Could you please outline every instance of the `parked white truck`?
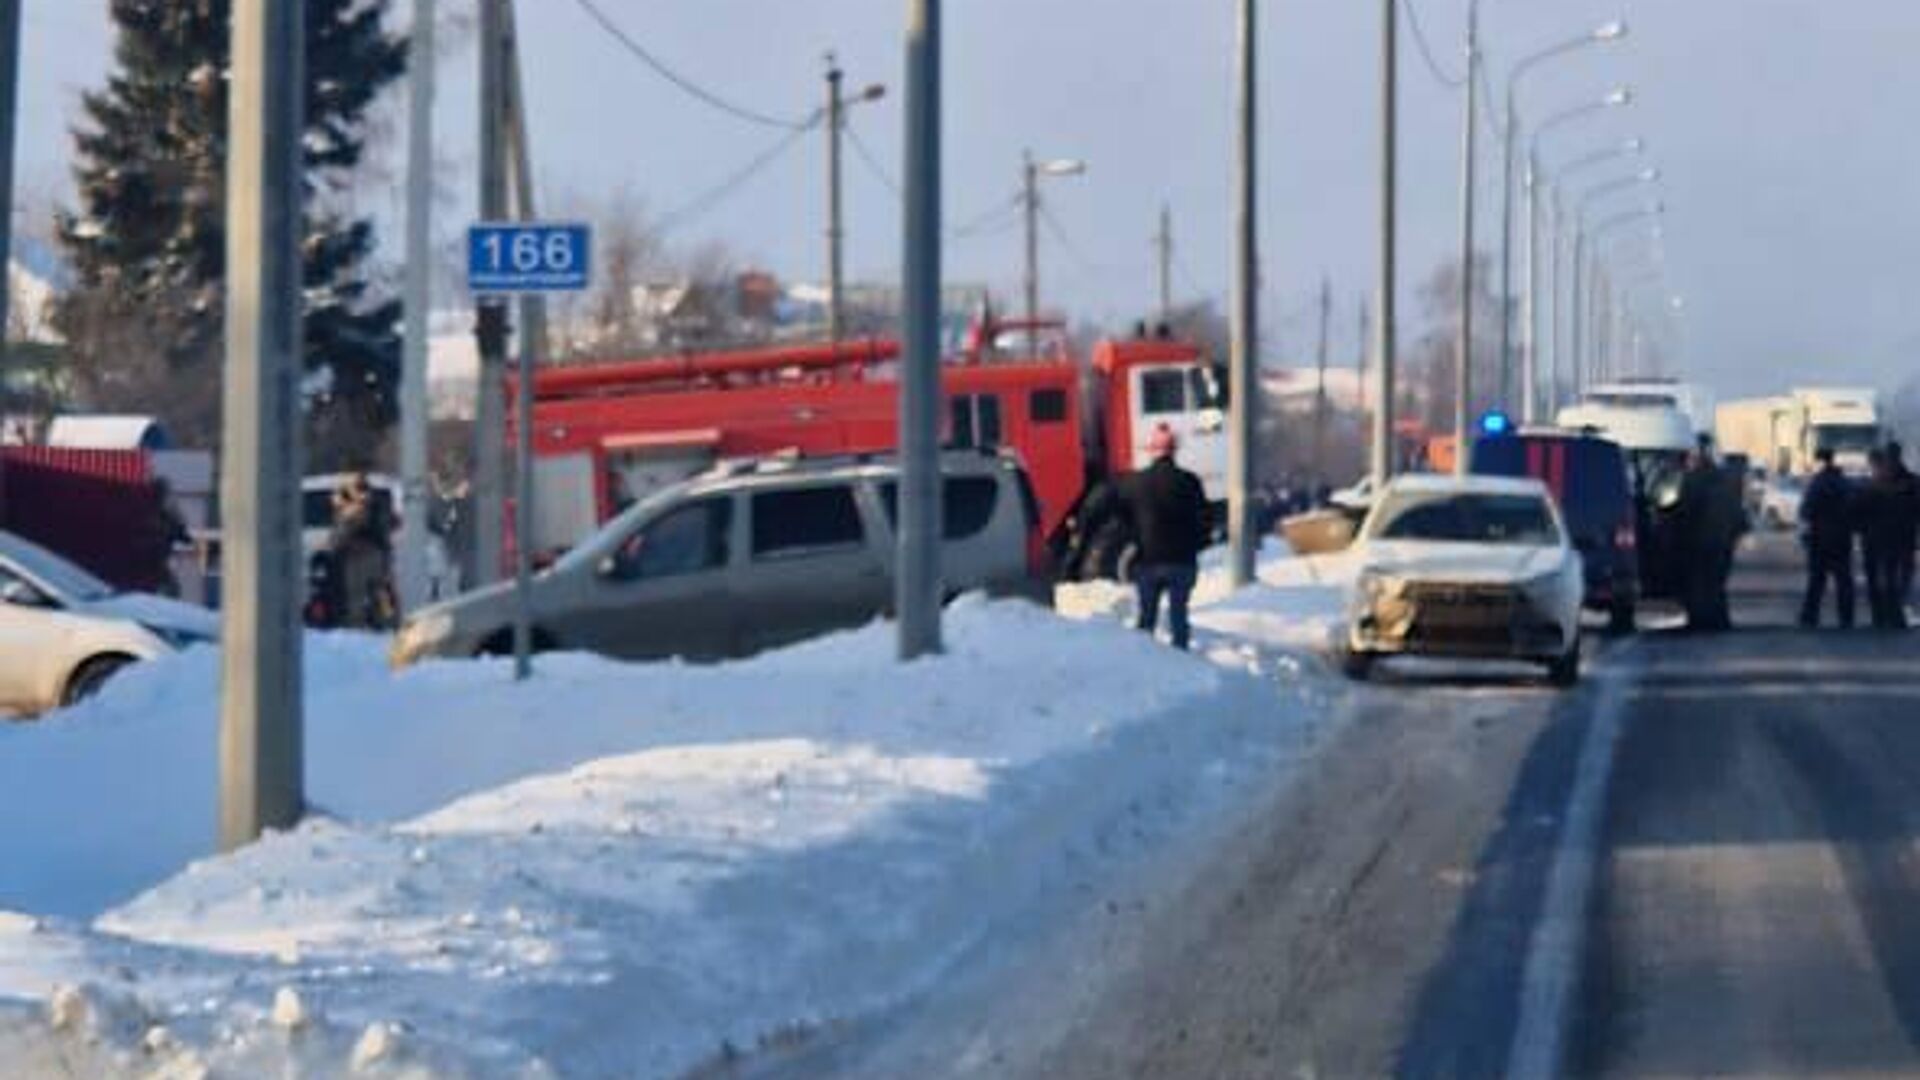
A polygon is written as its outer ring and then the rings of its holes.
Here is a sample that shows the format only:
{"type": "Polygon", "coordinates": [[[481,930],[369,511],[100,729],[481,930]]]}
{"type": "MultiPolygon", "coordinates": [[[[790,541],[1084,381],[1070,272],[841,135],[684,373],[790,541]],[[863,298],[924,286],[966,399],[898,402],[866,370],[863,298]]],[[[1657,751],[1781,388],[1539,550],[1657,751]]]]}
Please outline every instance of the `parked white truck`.
{"type": "Polygon", "coordinates": [[[1869,452],[1882,440],[1882,422],[1876,390],[1839,388],[1800,388],[1782,396],[1725,402],[1716,411],[1716,437],[1722,453],[1745,453],[1754,465],[1778,475],[1807,476],[1815,470],[1815,454],[1822,449],[1833,449],[1838,466],[1852,474],[1866,472],[1869,452]]]}

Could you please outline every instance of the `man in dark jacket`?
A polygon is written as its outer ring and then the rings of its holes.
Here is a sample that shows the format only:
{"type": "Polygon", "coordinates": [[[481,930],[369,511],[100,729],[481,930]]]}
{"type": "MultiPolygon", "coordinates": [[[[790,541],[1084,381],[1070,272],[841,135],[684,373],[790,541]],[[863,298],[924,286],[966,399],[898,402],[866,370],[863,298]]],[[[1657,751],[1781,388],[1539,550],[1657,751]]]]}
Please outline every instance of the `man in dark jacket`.
{"type": "Polygon", "coordinates": [[[1874,626],[1881,629],[1903,629],[1907,627],[1906,606],[1913,586],[1916,532],[1920,527],[1920,483],[1904,464],[1902,448],[1896,443],[1873,455],[1873,475],[1860,500],[1860,523],[1874,626]]]}
{"type": "Polygon", "coordinates": [[[1209,508],[1203,485],[1196,475],[1176,465],[1177,437],[1165,423],[1156,426],[1149,439],[1154,463],[1126,479],[1123,492],[1139,549],[1133,573],[1139,599],[1138,629],[1152,634],[1157,628],[1161,597],[1166,596],[1173,644],[1184,651],[1190,644],[1188,606],[1197,578],[1198,555],[1210,535],[1209,508]]]}
{"type": "Polygon", "coordinates": [[[1839,626],[1851,629],[1855,619],[1855,589],[1852,550],[1854,496],[1850,482],[1836,466],[1832,449],[1822,449],[1815,455],[1821,466],[1804,491],[1799,511],[1802,539],[1807,558],[1808,579],[1799,621],[1802,628],[1817,628],[1827,580],[1833,579],[1839,626]]]}
{"type": "Polygon", "coordinates": [[[1739,494],[1713,456],[1711,441],[1703,436],[1682,482],[1676,525],[1684,561],[1685,601],[1688,629],[1699,631],[1723,631],[1731,628],[1727,588],[1736,546],[1745,527],[1744,510],[1739,494]]]}

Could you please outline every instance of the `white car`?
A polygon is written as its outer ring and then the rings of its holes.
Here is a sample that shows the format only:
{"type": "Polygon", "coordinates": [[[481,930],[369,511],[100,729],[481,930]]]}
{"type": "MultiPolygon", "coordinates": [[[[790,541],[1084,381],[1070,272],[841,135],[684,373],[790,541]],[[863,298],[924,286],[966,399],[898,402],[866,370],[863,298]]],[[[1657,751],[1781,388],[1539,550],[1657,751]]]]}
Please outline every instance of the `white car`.
{"type": "Polygon", "coordinates": [[[85,699],[125,666],[217,639],[218,617],[205,609],[150,594],[122,593],[59,556],[8,532],[0,532],[0,714],[33,715],[85,699]]]}
{"type": "Polygon", "coordinates": [[[1805,483],[1797,477],[1785,476],[1774,476],[1762,482],[1758,514],[1761,523],[1769,529],[1777,531],[1791,530],[1798,527],[1805,483]]]}
{"type": "Polygon", "coordinates": [[[1578,682],[1581,654],[1580,613],[1584,587],[1581,561],[1548,488],[1535,479],[1417,475],[1394,479],[1369,513],[1355,547],[1358,569],[1343,664],[1348,676],[1365,679],[1377,659],[1394,654],[1544,663],[1557,686],[1578,682]]]}

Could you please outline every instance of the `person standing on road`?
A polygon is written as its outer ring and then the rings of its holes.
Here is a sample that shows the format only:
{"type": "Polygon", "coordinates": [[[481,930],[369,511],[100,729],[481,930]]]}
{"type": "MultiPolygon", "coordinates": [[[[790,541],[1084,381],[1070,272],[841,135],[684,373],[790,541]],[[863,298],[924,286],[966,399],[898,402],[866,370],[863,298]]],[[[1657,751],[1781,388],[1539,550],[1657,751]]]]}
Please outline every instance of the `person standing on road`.
{"type": "Polygon", "coordinates": [[[392,523],[386,502],[376,496],[366,472],[356,472],[333,495],[334,523],[330,546],[341,602],[338,625],[353,628],[379,629],[390,621],[390,612],[386,611],[386,591],[390,586],[391,544],[392,523]]]}
{"type": "Polygon", "coordinates": [[[1827,579],[1833,579],[1839,627],[1851,629],[1855,620],[1855,588],[1852,551],[1853,544],[1854,494],[1850,482],[1836,465],[1832,449],[1820,449],[1815,456],[1821,466],[1805,490],[1799,512],[1802,542],[1807,556],[1808,579],[1799,621],[1804,629],[1818,628],[1827,579]]]}
{"type": "Polygon", "coordinates": [[[1920,483],[1904,465],[1902,448],[1896,443],[1872,454],[1872,476],[1860,501],[1859,523],[1874,627],[1881,629],[1903,629],[1907,627],[1906,606],[1912,588],[1917,527],[1920,523],[1920,483]]]}
{"type": "Polygon", "coordinates": [[[1174,646],[1185,651],[1190,645],[1189,603],[1197,578],[1198,554],[1210,536],[1209,508],[1202,483],[1195,474],[1176,465],[1177,437],[1169,426],[1161,422],[1151,433],[1149,447],[1154,463],[1126,479],[1122,494],[1134,528],[1139,551],[1133,573],[1138,596],[1138,629],[1149,634],[1156,632],[1162,595],[1167,599],[1168,618],[1174,646]]]}
{"type": "Polygon", "coordinates": [[[1684,560],[1685,604],[1689,629],[1697,631],[1724,631],[1732,628],[1726,591],[1735,548],[1744,529],[1743,509],[1737,496],[1729,498],[1731,487],[1713,456],[1711,440],[1703,435],[1683,477],[1676,523],[1684,560]]]}

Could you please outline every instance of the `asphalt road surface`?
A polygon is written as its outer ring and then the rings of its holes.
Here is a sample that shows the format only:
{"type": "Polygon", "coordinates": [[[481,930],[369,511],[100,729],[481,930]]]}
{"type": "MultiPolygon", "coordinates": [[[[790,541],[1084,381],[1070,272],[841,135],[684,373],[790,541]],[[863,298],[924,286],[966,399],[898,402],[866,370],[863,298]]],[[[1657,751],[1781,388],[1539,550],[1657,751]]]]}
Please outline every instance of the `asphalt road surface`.
{"type": "Polygon", "coordinates": [[[1294,782],[1159,895],[1089,898],[1087,931],[1071,943],[1035,943],[1022,979],[958,994],[934,1015],[812,1061],[814,1075],[1218,1078],[1524,1075],[1529,1048],[1550,1064],[1532,1075],[1715,1076],[1920,1075],[1920,650],[1920,637],[1792,630],[1801,572],[1790,542],[1774,536],[1743,552],[1735,586],[1736,633],[1698,636],[1671,631],[1672,614],[1635,640],[1595,643],[1589,679],[1574,693],[1556,693],[1525,671],[1490,677],[1389,667],[1377,684],[1349,692],[1350,719],[1294,782]]]}

